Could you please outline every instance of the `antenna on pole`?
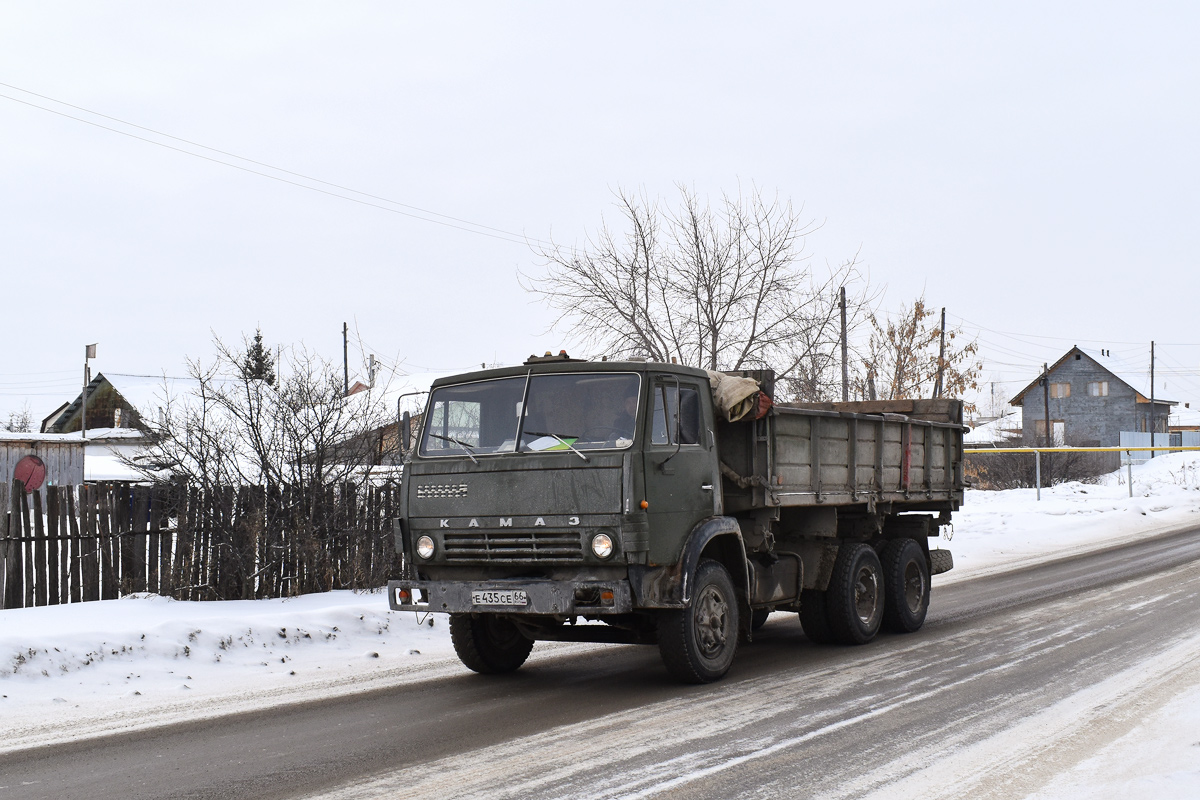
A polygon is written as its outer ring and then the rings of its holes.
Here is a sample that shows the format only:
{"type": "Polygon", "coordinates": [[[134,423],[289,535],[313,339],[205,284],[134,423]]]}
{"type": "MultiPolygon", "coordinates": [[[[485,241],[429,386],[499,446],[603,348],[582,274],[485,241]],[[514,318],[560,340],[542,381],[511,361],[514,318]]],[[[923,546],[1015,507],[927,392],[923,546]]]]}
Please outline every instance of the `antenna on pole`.
{"type": "Polygon", "coordinates": [[[86,440],[87,408],[87,393],[91,378],[89,360],[97,357],[97,343],[85,345],[85,357],[83,387],[81,395],[82,399],[81,428],[81,483],[86,483],[86,440]]]}
{"type": "Polygon", "coordinates": [[[349,395],[348,368],[348,325],[345,321],[343,324],[343,351],[344,373],[344,395],[349,395]]]}

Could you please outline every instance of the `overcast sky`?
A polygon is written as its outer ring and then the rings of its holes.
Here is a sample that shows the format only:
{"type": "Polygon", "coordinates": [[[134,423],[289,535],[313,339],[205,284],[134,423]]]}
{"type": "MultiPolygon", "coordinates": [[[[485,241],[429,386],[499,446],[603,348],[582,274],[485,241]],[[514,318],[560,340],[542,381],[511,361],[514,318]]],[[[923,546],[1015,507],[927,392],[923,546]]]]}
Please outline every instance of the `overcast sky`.
{"type": "MultiPolygon", "coordinates": [[[[342,322],[351,323],[353,348],[415,372],[519,362],[530,353],[568,345],[547,329],[553,317],[518,285],[518,270],[536,274],[540,264],[519,236],[575,242],[613,213],[612,190],[627,186],[670,198],[680,181],[711,197],[753,184],[790,199],[823,226],[806,243],[816,266],[859,254],[892,309],[920,294],[981,340],[990,378],[1011,394],[1074,343],[1110,348],[1133,371],[1148,369],[1149,340],[1160,340],[1168,398],[1200,401],[1200,346],[1196,258],[1200,135],[1200,12],[1193,4],[855,4],[752,4],[537,3],[0,3],[0,171],[0,247],[5,345],[0,359],[0,409],[18,407],[25,396],[38,419],[77,392],[84,343],[100,342],[95,370],[179,375],[185,357],[209,355],[211,331],[232,340],[260,325],[268,342],[302,342],[340,359],[342,322]],[[231,158],[68,107],[64,103],[379,197],[515,234],[495,238],[394,213],[422,213],[359,196],[390,211],[265,178],[25,105],[30,103],[224,161],[231,158]]],[[[347,192],[243,163],[238,164],[343,195],[347,192]]]]}

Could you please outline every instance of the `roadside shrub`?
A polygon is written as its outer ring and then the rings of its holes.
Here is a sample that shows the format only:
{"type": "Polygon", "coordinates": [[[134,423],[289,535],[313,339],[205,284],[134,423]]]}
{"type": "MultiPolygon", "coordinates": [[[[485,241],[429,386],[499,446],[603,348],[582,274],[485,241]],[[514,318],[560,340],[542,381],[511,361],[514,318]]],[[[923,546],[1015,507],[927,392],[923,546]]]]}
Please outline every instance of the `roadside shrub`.
{"type": "MultiPolygon", "coordinates": [[[[1032,488],[1036,486],[1036,466],[1034,453],[975,453],[967,455],[964,461],[964,474],[974,488],[986,490],[1000,490],[1016,488],[1032,488]]],[[[1043,451],[1041,455],[1042,486],[1050,486],[1075,481],[1087,483],[1097,483],[1100,477],[1116,470],[1120,466],[1118,453],[1073,452],[1055,452],[1043,451]]]]}

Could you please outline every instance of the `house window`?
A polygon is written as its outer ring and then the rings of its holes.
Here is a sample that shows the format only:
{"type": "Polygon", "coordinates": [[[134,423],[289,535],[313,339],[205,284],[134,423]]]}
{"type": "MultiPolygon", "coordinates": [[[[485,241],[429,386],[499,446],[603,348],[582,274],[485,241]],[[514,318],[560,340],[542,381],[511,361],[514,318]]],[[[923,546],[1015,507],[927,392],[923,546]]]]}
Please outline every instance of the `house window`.
{"type": "Polygon", "coordinates": [[[1071,393],[1071,383],[1051,383],[1049,393],[1050,397],[1059,399],[1069,397],[1071,393]]]}
{"type": "Polygon", "coordinates": [[[1088,395],[1094,397],[1104,397],[1108,396],[1109,390],[1109,385],[1108,381],[1098,381],[1088,383],[1088,395]]]}
{"type": "MultiPolygon", "coordinates": [[[[1051,420],[1051,424],[1053,436],[1052,445],[1057,446],[1061,446],[1065,444],[1065,420],[1051,420]]],[[[1035,432],[1036,436],[1039,441],[1044,441],[1046,431],[1044,419],[1039,419],[1035,421],[1035,432]]]]}

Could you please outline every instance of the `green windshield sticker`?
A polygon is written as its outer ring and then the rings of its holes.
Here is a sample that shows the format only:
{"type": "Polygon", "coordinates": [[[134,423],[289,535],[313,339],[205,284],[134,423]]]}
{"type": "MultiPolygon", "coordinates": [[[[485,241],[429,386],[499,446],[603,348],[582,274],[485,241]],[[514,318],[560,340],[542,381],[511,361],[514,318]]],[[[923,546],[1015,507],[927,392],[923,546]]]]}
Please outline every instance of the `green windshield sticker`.
{"type": "Polygon", "coordinates": [[[570,445],[574,444],[577,440],[577,437],[564,437],[560,438],[549,436],[543,436],[530,442],[526,445],[529,450],[536,451],[568,450],[570,445]]]}

